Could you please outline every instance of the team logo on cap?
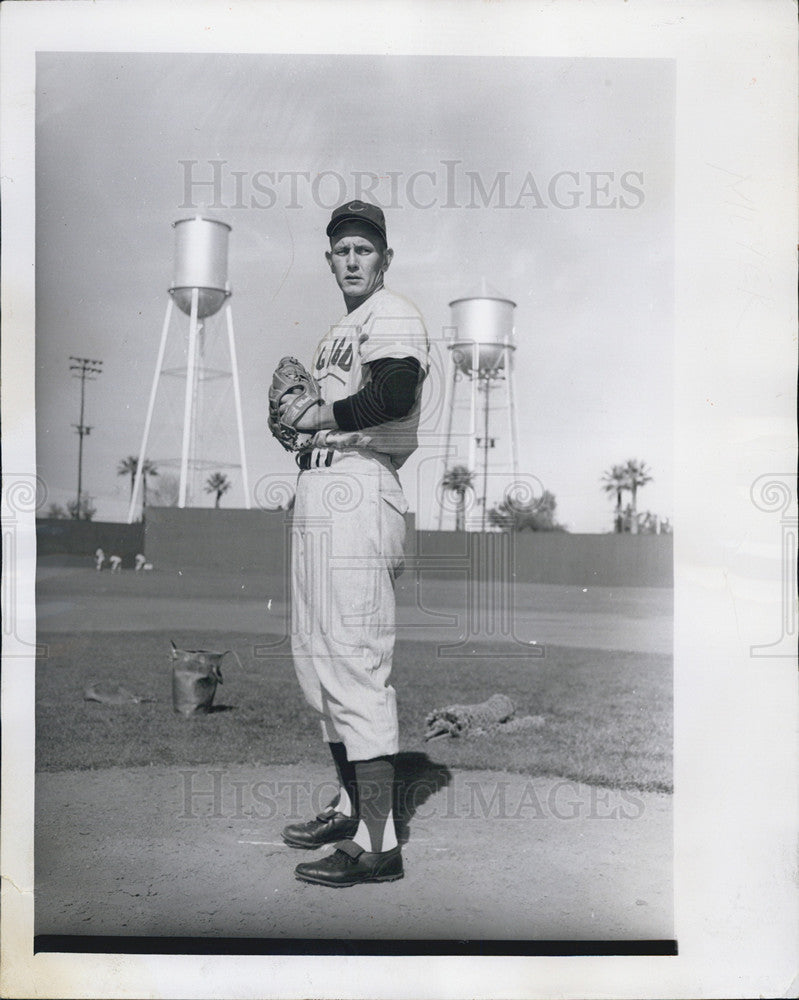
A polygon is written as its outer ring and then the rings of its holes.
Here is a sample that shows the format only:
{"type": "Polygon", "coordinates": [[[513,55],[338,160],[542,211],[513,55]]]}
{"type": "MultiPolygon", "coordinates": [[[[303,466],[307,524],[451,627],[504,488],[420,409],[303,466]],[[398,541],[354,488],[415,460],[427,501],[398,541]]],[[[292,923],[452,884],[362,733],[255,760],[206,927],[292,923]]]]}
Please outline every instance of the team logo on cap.
{"type": "Polygon", "coordinates": [[[348,205],[348,210],[356,212],[361,212],[365,210],[365,206],[362,202],[358,201],[354,201],[348,205]]]}

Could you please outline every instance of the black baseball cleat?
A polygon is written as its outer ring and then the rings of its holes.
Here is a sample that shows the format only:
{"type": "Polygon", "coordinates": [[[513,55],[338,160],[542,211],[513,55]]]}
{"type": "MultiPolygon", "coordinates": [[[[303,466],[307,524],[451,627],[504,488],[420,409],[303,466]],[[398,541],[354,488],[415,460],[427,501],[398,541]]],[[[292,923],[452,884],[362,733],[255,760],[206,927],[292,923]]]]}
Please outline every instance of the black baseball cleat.
{"type": "Polygon", "coordinates": [[[299,864],[295,869],[296,878],[306,882],[333,887],[347,887],[359,884],[394,881],[403,878],[404,874],[400,846],[384,852],[367,852],[352,840],[345,840],[335,845],[336,849],[333,853],[313,862],[299,864]]]}
{"type": "Polygon", "coordinates": [[[347,817],[330,806],[313,819],[307,822],[288,825],[282,830],[282,837],[285,843],[292,847],[304,849],[314,849],[355,835],[359,824],[358,817],[347,817]]]}

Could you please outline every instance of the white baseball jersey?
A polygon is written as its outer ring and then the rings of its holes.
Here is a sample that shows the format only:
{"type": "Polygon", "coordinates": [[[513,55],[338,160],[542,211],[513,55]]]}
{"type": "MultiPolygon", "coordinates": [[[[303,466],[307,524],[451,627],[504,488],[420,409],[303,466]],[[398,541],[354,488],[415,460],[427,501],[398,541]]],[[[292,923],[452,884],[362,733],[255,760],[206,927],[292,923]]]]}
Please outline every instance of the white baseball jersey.
{"type": "MultiPolygon", "coordinates": [[[[347,435],[347,450],[375,451],[390,456],[395,468],[399,468],[417,447],[421,400],[422,383],[429,370],[429,341],[422,317],[417,309],[410,301],[382,287],[376,291],[358,307],[333,326],[319,344],[313,358],[311,372],[319,384],[325,403],[333,403],[359,392],[370,380],[369,363],[380,359],[413,357],[421,364],[414,405],[406,416],[347,435]]],[[[312,466],[325,461],[327,447],[315,449],[311,462],[312,466]]],[[[334,448],[336,432],[322,432],[317,442],[322,446],[329,436],[334,448]]],[[[332,462],[337,460],[337,453],[333,450],[332,462]]]]}

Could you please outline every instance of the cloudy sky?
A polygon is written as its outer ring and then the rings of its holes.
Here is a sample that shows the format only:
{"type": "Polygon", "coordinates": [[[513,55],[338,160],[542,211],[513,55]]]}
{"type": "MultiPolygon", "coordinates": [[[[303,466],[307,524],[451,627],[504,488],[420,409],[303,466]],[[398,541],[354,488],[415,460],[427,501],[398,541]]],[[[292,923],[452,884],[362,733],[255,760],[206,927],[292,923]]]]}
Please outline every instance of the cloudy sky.
{"type": "MultiPolygon", "coordinates": [[[[517,304],[515,375],[521,470],[557,495],[559,518],[574,531],[609,531],[613,506],[599,486],[603,471],[632,457],[647,461],[655,480],[641,492],[639,506],[662,515],[672,515],[673,198],[674,78],[670,60],[38,53],[36,154],[37,212],[37,465],[54,503],[74,498],[77,482],[79,383],[69,376],[69,355],[103,359],[103,375],[87,385],[83,480],[102,520],[125,519],[130,482],[116,474],[119,460],[139,450],[173,265],[174,220],[205,211],[231,225],[229,274],[241,380],[249,479],[257,500],[271,476],[291,476],[292,466],[266,429],[266,391],[273,365],[288,351],[308,361],[317,341],[342,312],[341,298],[323,259],[330,208],[361,193],[384,206],[395,256],[386,284],[416,302],[426,321],[438,367],[427,389],[431,408],[421,449],[401,474],[421,526],[434,526],[431,484],[439,474],[444,424],[440,401],[450,301],[475,289],[483,278],[517,304]]],[[[202,452],[210,463],[237,460],[231,382],[223,379],[206,387],[202,452]]],[[[162,378],[148,454],[164,473],[180,453],[181,381],[162,378]]],[[[219,316],[208,324],[208,365],[225,368],[224,324],[219,316]]],[[[182,363],[189,322],[174,313],[166,368],[182,363]]],[[[232,468],[225,506],[244,506],[240,471],[232,468]]],[[[213,502],[198,490],[197,503],[213,502]]]]}

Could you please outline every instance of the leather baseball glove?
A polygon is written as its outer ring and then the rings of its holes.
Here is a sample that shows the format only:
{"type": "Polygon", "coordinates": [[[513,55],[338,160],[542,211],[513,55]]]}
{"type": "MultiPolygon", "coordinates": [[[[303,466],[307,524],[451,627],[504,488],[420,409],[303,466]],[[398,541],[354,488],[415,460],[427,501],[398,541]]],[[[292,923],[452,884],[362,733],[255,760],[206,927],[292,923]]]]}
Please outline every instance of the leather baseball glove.
{"type": "Polygon", "coordinates": [[[310,447],[314,434],[297,431],[294,426],[311,407],[321,405],[323,401],[316,381],[299,361],[295,357],[287,356],[281,359],[273,374],[272,381],[269,391],[269,414],[268,423],[271,433],[287,451],[302,451],[310,447]],[[280,405],[288,395],[291,399],[280,417],[280,405]]]}

